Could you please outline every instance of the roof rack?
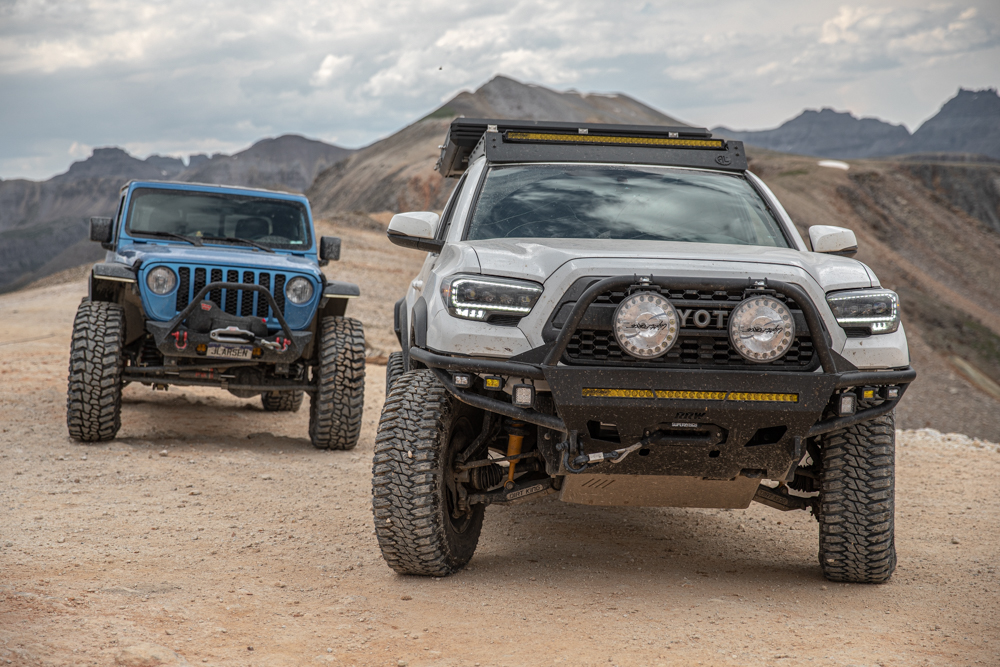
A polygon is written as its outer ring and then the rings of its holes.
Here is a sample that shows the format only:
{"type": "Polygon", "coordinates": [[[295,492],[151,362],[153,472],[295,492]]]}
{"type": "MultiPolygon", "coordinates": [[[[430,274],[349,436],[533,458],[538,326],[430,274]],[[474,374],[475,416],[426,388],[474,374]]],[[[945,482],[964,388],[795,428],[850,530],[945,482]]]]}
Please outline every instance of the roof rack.
{"type": "Polygon", "coordinates": [[[630,163],[701,167],[731,171],[746,171],[747,165],[742,142],[713,138],[711,132],[704,128],[515,120],[458,118],[452,122],[436,167],[442,175],[449,177],[461,175],[479,152],[485,153],[489,160],[494,163],[547,161],[630,163]]]}

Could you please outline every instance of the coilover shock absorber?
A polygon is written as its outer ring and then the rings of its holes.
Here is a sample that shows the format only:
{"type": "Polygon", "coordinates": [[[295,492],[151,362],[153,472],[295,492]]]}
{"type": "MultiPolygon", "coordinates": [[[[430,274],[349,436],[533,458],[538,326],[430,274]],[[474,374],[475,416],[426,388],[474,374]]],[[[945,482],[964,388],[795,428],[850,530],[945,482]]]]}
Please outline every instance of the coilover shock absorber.
{"type": "MultiPolygon", "coordinates": [[[[523,421],[511,419],[506,419],[504,423],[505,428],[508,434],[508,443],[506,456],[511,457],[520,455],[522,450],[523,440],[528,433],[523,421]]],[[[514,487],[514,478],[516,465],[517,461],[509,461],[508,478],[505,484],[505,488],[509,490],[514,487]]]]}

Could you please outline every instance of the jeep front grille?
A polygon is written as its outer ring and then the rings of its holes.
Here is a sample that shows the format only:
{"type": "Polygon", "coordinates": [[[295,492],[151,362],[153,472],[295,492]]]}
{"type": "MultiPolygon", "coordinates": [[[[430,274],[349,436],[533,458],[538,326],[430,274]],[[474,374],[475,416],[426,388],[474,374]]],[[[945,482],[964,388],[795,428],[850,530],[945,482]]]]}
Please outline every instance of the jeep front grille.
{"type": "MultiPolygon", "coordinates": [[[[673,347],[661,357],[649,360],[639,360],[620,348],[612,330],[613,311],[626,295],[624,290],[609,291],[598,296],[572,336],[562,359],[563,363],[608,366],[625,366],[671,368],[710,368],[750,369],[766,367],[792,371],[812,371],[820,365],[801,309],[791,300],[780,294],[769,294],[787,304],[796,322],[796,336],[791,348],[781,359],[762,364],[753,363],[743,358],[730,343],[728,333],[728,316],[744,298],[744,289],[706,290],[662,288],[659,292],[671,301],[678,313],[691,311],[673,347]],[[711,314],[709,324],[703,327],[694,326],[693,314],[701,309],[711,314]]],[[[548,327],[559,330],[576,300],[594,279],[586,279],[575,284],[557,308],[548,327]]]]}
{"type": "MultiPolygon", "coordinates": [[[[285,303],[284,286],[287,278],[284,274],[259,271],[216,268],[185,267],[178,267],[178,287],[176,301],[176,308],[178,312],[184,309],[201,289],[209,282],[222,282],[241,283],[261,286],[271,292],[282,314],[285,315],[285,303]]],[[[234,315],[259,317],[263,319],[269,319],[274,317],[265,297],[255,291],[218,289],[210,291],[205,298],[212,301],[227,313],[234,315]]]]}

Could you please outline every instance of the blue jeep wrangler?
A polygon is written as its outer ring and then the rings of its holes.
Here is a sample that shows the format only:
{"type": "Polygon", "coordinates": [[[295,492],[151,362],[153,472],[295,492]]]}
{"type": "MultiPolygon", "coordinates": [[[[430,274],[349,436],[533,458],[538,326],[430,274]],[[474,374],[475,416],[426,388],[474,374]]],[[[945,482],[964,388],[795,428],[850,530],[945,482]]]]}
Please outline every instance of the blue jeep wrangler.
{"type": "Polygon", "coordinates": [[[260,394],[265,411],[297,411],[306,392],[311,396],[309,436],[315,448],[350,449],[357,445],[362,419],[366,345],[361,322],[344,316],[349,299],[359,296],[357,285],[327,279],[318,267],[340,257],[340,239],[315,236],[308,200],[303,196],[263,190],[176,183],[132,181],[123,187],[116,218],[90,218],[90,238],[108,250],[105,261],[92,267],[88,297],[80,304],[74,324],[68,383],[67,424],[71,437],[85,442],[113,439],[121,425],[122,388],[132,381],[163,390],[169,385],[220,387],[243,399],[260,394]]]}

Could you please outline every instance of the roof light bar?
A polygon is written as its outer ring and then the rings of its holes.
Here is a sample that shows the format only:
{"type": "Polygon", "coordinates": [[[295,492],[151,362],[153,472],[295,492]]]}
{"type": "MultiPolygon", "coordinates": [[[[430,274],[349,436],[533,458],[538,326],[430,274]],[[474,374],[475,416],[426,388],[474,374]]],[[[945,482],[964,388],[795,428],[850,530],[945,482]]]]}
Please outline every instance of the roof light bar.
{"type": "Polygon", "coordinates": [[[722,140],[708,139],[693,139],[627,136],[600,135],[590,134],[572,134],[514,131],[505,131],[504,140],[510,142],[564,143],[583,144],[594,144],[640,146],[652,146],[663,147],[724,149],[724,144],[722,140]]]}

